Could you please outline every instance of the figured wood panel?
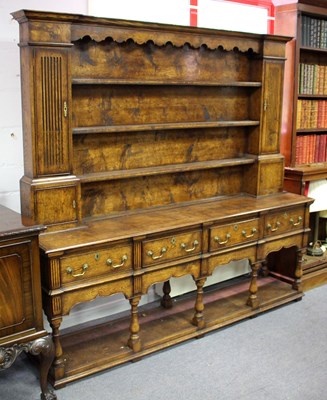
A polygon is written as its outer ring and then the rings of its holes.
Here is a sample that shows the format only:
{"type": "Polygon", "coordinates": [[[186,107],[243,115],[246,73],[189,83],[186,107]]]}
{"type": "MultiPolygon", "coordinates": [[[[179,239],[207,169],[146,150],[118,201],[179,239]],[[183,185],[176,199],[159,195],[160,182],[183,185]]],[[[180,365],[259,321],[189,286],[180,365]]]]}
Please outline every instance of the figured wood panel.
{"type": "Polygon", "coordinates": [[[132,246],[128,244],[123,245],[113,246],[112,247],[108,246],[98,249],[92,252],[85,252],[79,254],[61,258],[60,263],[61,283],[65,285],[72,284],[90,279],[99,277],[103,275],[110,276],[111,280],[117,279],[117,274],[131,271],[133,267],[132,246]],[[82,268],[87,264],[87,270],[82,268]]]}
{"type": "Polygon", "coordinates": [[[177,122],[204,121],[248,120],[249,112],[249,91],[254,89],[227,87],[218,88],[214,87],[156,86],[144,86],[132,85],[128,86],[108,85],[82,85],[73,87],[73,127],[92,126],[142,124],[177,122]]]}
{"type": "Polygon", "coordinates": [[[69,222],[73,222],[77,220],[77,211],[76,200],[77,196],[76,193],[77,189],[75,185],[70,186],[54,187],[38,189],[35,192],[34,202],[35,212],[37,219],[40,223],[47,224],[69,222]]]}
{"type": "Polygon", "coordinates": [[[281,123],[281,118],[282,106],[281,102],[283,90],[283,62],[269,61],[264,61],[264,74],[265,76],[263,90],[263,111],[262,115],[261,150],[262,153],[273,153],[279,151],[279,143],[281,123]]]}
{"type": "Polygon", "coordinates": [[[242,169],[238,167],[220,170],[200,171],[161,175],[140,177],[133,179],[117,180],[105,182],[85,184],[82,188],[82,213],[83,217],[108,215],[108,214],[131,210],[174,204],[181,202],[197,200],[225,195],[231,195],[241,192],[242,182],[242,169]]]}
{"type": "Polygon", "coordinates": [[[151,41],[140,45],[131,40],[123,43],[118,43],[109,38],[98,43],[86,37],[82,40],[76,41],[72,50],[72,78],[91,78],[135,80],[142,82],[161,80],[175,82],[188,80],[200,82],[214,80],[222,82],[235,81],[250,81],[252,52],[226,51],[220,48],[211,50],[204,46],[196,50],[186,43],[182,48],[178,48],[169,43],[164,46],[157,46],[151,41]]]}
{"type": "Polygon", "coordinates": [[[222,129],[182,130],[128,133],[110,134],[79,135],[74,137],[74,166],[73,170],[76,175],[91,173],[165,165],[234,158],[242,156],[246,151],[247,128],[220,128],[222,129]]]}
{"type": "Polygon", "coordinates": [[[32,270],[30,254],[30,249],[31,243],[27,241],[22,243],[0,247],[0,338],[11,334],[18,333],[35,326],[34,315],[34,307],[35,307],[33,295],[32,274],[32,270]]]}
{"type": "Polygon", "coordinates": [[[19,255],[15,254],[16,255],[10,255],[0,258],[0,329],[7,328],[22,323],[24,318],[24,306],[22,272],[22,261],[19,255]]]}
{"type": "Polygon", "coordinates": [[[253,219],[251,220],[243,221],[225,225],[217,226],[210,228],[210,251],[220,249],[253,240],[257,240],[259,236],[259,219],[253,219]]]}
{"type": "Polygon", "coordinates": [[[173,235],[142,241],[142,266],[144,267],[166,261],[195,255],[200,253],[202,249],[202,240],[201,231],[197,230],[183,233],[181,234],[171,234],[173,235]]]}
{"type": "Polygon", "coordinates": [[[69,104],[68,71],[68,56],[66,52],[62,50],[44,49],[37,49],[35,52],[35,80],[36,114],[36,135],[35,144],[37,156],[37,171],[38,175],[47,175],[69,173],[70,169],[69,151],[70,145],[68,108],[69,104]]]}

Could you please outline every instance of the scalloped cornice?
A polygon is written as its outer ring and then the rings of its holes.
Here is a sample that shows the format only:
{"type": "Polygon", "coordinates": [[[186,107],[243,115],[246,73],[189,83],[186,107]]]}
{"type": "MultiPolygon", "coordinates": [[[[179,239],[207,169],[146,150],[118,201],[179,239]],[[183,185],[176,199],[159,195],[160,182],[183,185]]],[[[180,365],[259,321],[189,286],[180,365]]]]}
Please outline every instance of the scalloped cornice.
{"type": "Polygon", "coordinates": [[[31,42],[48,42],[52,39],[57,44],[61,43],[66,44],[73,42],[88,36],[93,40],[97,42],[103,41],[107,38],[111,38],[118,43],[122,43],[131,40],[140,45],[144,44],[151,40],[157,46],[164,46],[170,43],[176,47],[181,47],[187,44],[196,49],[205,46],[210,49],[214,50],[220,47],[225,50],[230,51],[237,49],[242,52],[252,51],[258,54],[262,54],[264,43],[269,42],[286,42],[290,38],[274,35],[264,35],[184,26],[178,26],[165,24],[147,23],[135,21],[118,20],[81,15],[23,10],[12,13],[13,17],[21,24],[28,22],[32,24],[30,29],[33,34],[24,41],[31,42]],[[49,25],[49,29],[52,33],[38,31],[45,20],[49,25]]]}
{"type": "Polygon", "coordinates": [[[125,29],[114,27],[98,27],[95,30],[93,26],[72,26],[72,41],[76,41],[84,38],[88,36],[95,42],[100,42],[110,38],[114,41],[121,44],[130,40],[139,45],[143,45],[151,42],[157,46],[161,47],[170,44],[175,47],[178,48],[188,45],[193,48],[197,49],[204,46],[211,50],[220,48],[227,51],[238,50],[242,52],[252,51],[255,53],[261,53],[261,43],[258,39],[252,38],[236,40],[235,36],[224,35],[221,31],[217,31],[217,34],[206,35],[195,33],[186,33],[180,32],[178,33],[166,31],[145,30],[125,29]]]}

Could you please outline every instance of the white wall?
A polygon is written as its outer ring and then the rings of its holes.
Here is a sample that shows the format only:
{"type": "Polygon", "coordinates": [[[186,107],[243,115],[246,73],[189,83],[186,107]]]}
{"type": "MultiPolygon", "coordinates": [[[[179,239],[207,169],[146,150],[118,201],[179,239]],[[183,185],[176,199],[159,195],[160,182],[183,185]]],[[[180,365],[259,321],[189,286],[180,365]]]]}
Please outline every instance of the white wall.
{"type": "Polygon", "coordinates": [[[263,34],[267,33],[267,23],[268,11],[264,8],[224,1],[214,0],[198,0],[198,26],[203,27],[227,30],[231,30],[245,32],[249,32],[263,34]]]}
{"type": "Polygon", "coordinates": [[[139,21],[163,23],[179,25],[189,25],[189,11],[190,9],[189,0],[123,0],[115,1],[113,6],[113,1],[93,0],[89,0],[89,14],[95,16],[99,16],[111,18],[135,20],[139,21]]]}

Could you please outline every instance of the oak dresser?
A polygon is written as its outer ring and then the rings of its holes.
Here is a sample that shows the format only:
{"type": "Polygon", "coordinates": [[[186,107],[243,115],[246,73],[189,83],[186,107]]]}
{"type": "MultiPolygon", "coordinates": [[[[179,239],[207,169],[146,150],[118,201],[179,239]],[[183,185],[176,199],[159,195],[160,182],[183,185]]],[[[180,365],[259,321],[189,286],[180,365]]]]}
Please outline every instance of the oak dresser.
{"type": "Polygon", "coordinates": [[[56,355],[50,374],[52,383],[58,388],[72,381],[186,340],[281,305],[301,298],[302,259],[307,241],[310,198],[283,192],[284,159],[279,151],[279,141],[285,46],[288,39],[284,37],[106,19],[87,16],[29,11],[12,13],[20,25],[25,174],[21,181],[22,212],[25,217],[47,226],[47,232],[40,235],[43,306],[51,326],[56,355]],[[61,335],[60,328],[63,319],[75,305],[121,292],[130,304],[130,315],[61,335]],[[235,260],[248,260],[252,269],[249,274],[222,286],[203,289],[206,279],[219,267],[235,260]],[[191,275],[194,280],[194,292],[174,302],[170,296],[170,278],[191,275]],[[266,261],[269,255],[282,249],[295,253],[297,262],[287,271],[280,271],[266,261]],[[162,302],[140,312],[138,305],[151,286],[164,282],[162,302]]]}

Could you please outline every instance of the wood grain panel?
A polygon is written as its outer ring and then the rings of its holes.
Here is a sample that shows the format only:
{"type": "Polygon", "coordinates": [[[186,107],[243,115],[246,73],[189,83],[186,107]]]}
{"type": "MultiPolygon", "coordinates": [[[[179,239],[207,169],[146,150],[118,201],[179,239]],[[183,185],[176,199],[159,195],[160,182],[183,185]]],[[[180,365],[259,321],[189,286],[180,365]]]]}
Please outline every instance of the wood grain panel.
{"type": "Polygon", "coordinates": [[[24,307],[22,273],[22,260],[18,254],[0,257],[0,329],[11,327],[22,323],[24,319],[24,307]]]}
{"type": "Polygon", "coordinates": [[[118,212],[172,204],[182,202],[214,197],[222,195],[232,195],[240,192],[242,184],[242,169],[237,167],[232,169],[201,171],[185,173],[142,177],[139,178],[87,184],[82,189],[82,196],[83,202],[82,209],[83,217],[105,215],[118,212]]]}
{"type": "Polygon", "coordinates": [[[35,324],[34,307],[35,305],[32,290],[32,275],[30,255],[30,248],[31,242],[29,240],[13,245],[4,246],[0,248],[0,338],[9,335],[29,329],[35,324]]]}
{"type": "Polygon", "coordinates": [[[249,91],[254,89],[227,87],[191,87],[180,86],[172,88],[168,86],[142,86],[132,85],[128,86],[108,85],[82,85],[73,87],[73,127],[92,126],[142,124],[177,122],[206,121],[247,120],[249,115],[249,91]]]}
{"type": "Polygon", "coordinates": [[[68,65],[67,54],[62,51],[58,51],[43,49],[38,49],[35,53],[35,62],[39,68],[35,68],[36,98],[36,122],[37,136],[35,145],[37,149],[38,158],[37,169],[38,175],[47,175],[65,173],[69,173],[69,155],[70,137],[69,139],[68,96],[67,71],[68,65]]]}
{"type": "Polygon", "coordinates": [[[102,79],[126,79],[143,81],[153,80],[178,81],[182,82],[186,80],[197,81],[208,81],[212,80],[221,81],[250,81],[252,52],[243,53],[236,51],[228,52],[221,49],[210,50],[204,46],[199,49],[192,48],[188,43],[181,48],[176,48],[171,44],[161,47],[157,46],[151,41],[141,45],[137,44],[131,40],[123,43],[118,43],[109,38],[98,43],[87,37],[82,40],[76,41],[72,50],[72,57],[73,65],[72,74],[73,78],[98,78],[100,75],[102,79]],[[223,69],[225,74],[220,74],[223,69]]]}
{"type": "Polygon", "coordinates": [[[121,133],[118,135],[110,134],[79,135],[74,137],[74,174],[79,175],[90,173],[164,165],[233,158],[238,157],[246,152],[246,146],[247,128],[224,128],[220,129],[190,130],[121,133]]]}

